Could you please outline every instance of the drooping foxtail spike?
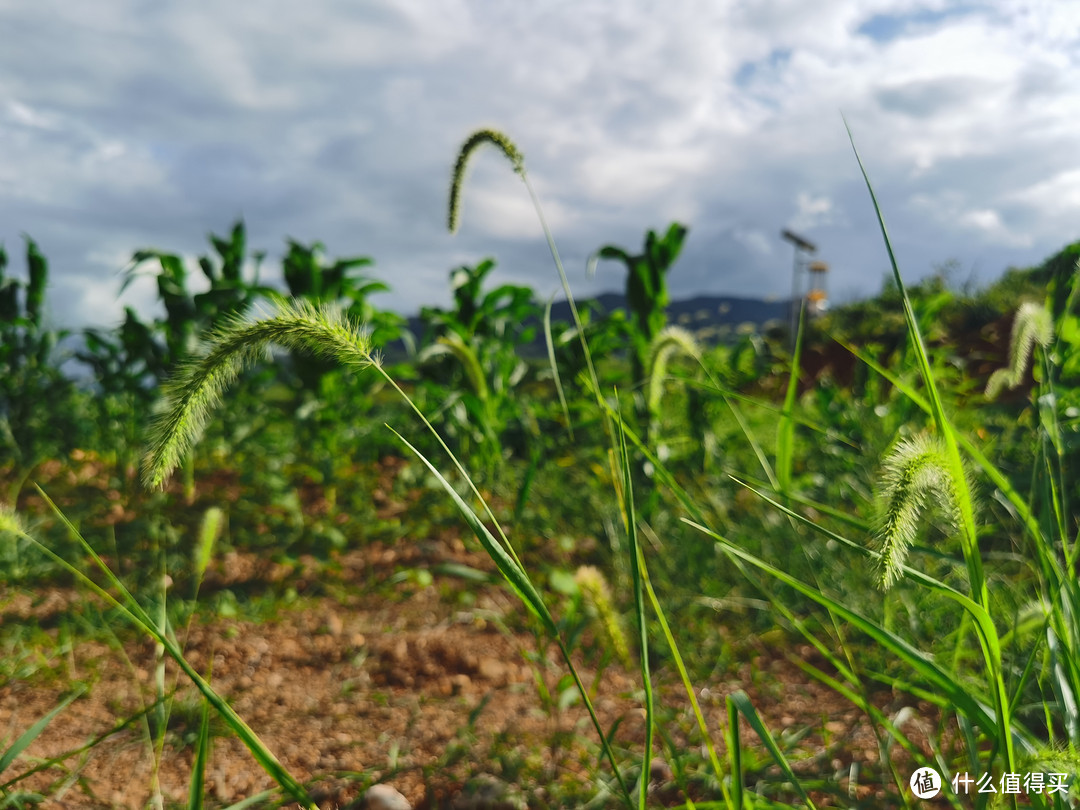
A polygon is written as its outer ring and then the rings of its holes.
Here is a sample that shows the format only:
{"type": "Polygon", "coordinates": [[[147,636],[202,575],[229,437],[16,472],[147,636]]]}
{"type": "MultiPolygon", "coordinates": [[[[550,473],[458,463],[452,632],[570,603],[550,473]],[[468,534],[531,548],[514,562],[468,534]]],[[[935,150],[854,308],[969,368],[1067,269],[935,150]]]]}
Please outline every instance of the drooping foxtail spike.
{"type": "Polygon", "coordinates": [[[490,129],[483,129],[475,132],[467,139],[460,150],[454,167],[450,192],[448,219],[448,227],[451,233],[456,233],[460,220],[461,192],[468,163],[471,156],[479,147],[486,143],[496,146],[511,163],[516,173],[524,175],[524,156],[509,137],[499,131],[490,129]]]}

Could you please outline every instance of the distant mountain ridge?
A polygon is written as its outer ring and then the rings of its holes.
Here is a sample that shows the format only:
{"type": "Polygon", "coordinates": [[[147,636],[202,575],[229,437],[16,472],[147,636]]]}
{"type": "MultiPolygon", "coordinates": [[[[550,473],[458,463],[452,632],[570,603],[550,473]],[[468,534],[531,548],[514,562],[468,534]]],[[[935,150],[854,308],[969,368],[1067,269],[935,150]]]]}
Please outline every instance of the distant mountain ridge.
{"type": "MultiPolygon", "coordinates": [[[[682,326],[695,334],[699,339],[716,341],[746,330],[761,331],[786,324],[791,309],[787,299],[770,300],[732,296],[703,295],[671,302],[666,311],[669,324],[682,326]]],[[[621,293],[609,292],[593,296],[576,299],[579,307],[588,302],[595,302],[606,313],[619,309],[626,310],[626,295],[621,293]]],[[[562,299],[552,304],[552,321],[569,323],[573,320],[568,302],[562,299]]],[[[419,316],[408,317],[408,329],[418,337],[423,334],[424,324],[419,316]]],[[[543,338],[541,334],[537,342],[542,348],[543,338]]]]}
{"type": "MultiPolygon", "coordinates": [[[[703,296],[671,302],[666,310],[669,324],[681,325],[693,331],[727,326],[733,329],[745,324],[752,324],[755,329],[767,328],[774,321],[784,324],[790,312],[788,300],[770,300],[729,296],[703,296]]],[[[626,309],[626,295],[619,293],[604,293],[584,300],[596,301],[607,313],[617,309],[626,309]]],[[[571,315],[568,303],[561,300],[552,306],[552,320],[571,321],[571,315]]]]}

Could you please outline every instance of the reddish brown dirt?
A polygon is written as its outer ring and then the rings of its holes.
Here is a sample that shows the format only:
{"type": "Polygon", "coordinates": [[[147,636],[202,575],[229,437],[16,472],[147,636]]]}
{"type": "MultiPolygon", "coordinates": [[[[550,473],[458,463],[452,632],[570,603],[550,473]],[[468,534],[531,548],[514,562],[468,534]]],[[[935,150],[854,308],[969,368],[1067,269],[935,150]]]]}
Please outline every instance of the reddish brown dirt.
{"type": "MultiPolygon", "coordinates": [[[[204,605],[223,589],[282,592],[286,585],[314,594],[257,621],[197,616],[186,638],[186,657],[199,672],[212,671],[212,684],[324,808],[348,808],[374,782],[391,783],[417,807],[498,807],[462,801],[465,784],[475,777],[498,777],[532,807],[552,807],[595,794],[598,756],[595,731],[579,703],[560,711],[540,699],[537,676],[556,698],[565,669],[552,645],[540,650],[521,604],[504,588],[435,574],[433,585],[388,584],[395,572],[454,563],[493,573],[489,559],[450,532],[441,538],[392,547],[376,543],[339,555],[328,564],[306,558],[294,566],[275,564],[252,554],[229,552],[214,563],[203,586],[204,605]]],[[[116,626],[117,645],[95,639],[66,644],[64,631],[91,597],[73,589],[8,589],[0,588],[0,623],[38,625],[33,648],[15,649],[31,666],[0,685],[0,753],[77,684],[89,686],[0,777],[1,784],[52,758],[58,761],[18,782],[12,789],[41,792],[45,808],[143,808],[152,800],[155,758],[141,720],[128,721],[154,699],[155,647],[124,626],[116,626]],[[106,733],[106,739],[83,753],[77,750],[106,733]]],[[[728,693],[745,689],[775,735],[797,737],[787,752],[799,773],[834,779],[845,789],[853,762],[863,770],[856,794],[884,807],[895,801],[866,776],[878,771],[878,745],[866,721],[850,704],[788,662],[788,652],[824,667],[809,647],[795,647],[777,631],[754,641],[730,641],[740,663],[695,685],[713,738],[722,745],[728,693]]],[[[599,674],[596,654],[574,656],[593,695],[603,729],[615,728],[623,767],[633,767],[645,738],[639,674],[609,663],[599,674]]],[[[169,662],[166,681],[177,689],[157,776],[165,806],[186,806],[201,697],[169,662]]],[[[205,793],[212,806],[225,806],[270,788],[273,783],[221,721],[215,720],[205,793]]],[[[700,736],[673,666],[654,667],[665,734],[681,752],[701,748],[700,736]]],[[[707,783],[708,765],[695,752],[683,785],[694,799],[721,797],[707,783]]],[[[747,752],[746,765],[767,780],[780,781],[762,749],[747,752]]],[[[684,789],[669,783],[654,785],[654,805],[679,803],[684,789]]],[[[906,696],[881,693],[873,701],[891,714],[914,702],[906,696]]],[[[577,648],[589,652],[600,646],[587,634],[577,648]]],[[[756,747],[755,735],[744,721],[741,739],[756,747]]],[[[822,793],[818,806],[830,806],[832,797],[822,793]]],[[[932,715],[924,704],[915,708],[922,718],[932,715]]],[[[598,772],[607,780],[611,771],[605,762],[598,772]]],[[[920,739],[913,721],[904,730],[920,739]]]]}
{"type": "MultiPolygon", "coordinates": [[[[318,598],[259,623],[221,618],[193,625],[186,647],[188,660],[201,672],[212,666],[214,685],[294,775],[309,784],[321,807],[345,807],[372,782],[386,779],[418,807],[444,806],[460,791],[466,778],[487,772],[501,776],[500,762],[520,760],[527,771],[548,774],[552,782],[575,780],[588,784],[595,756],[592,728],[579,705],[560,713],[544,711],[527,654],[537,649],[533,635],[505,627],[520,624],[518,604],[503,589],[484,585],[473,605],[464,610],[453,596],[457,584],[437,578],[434,586],[417,590],[401,586],[397,598],[387,600],[360,592],[343,600],[318,598]],[[471,731],[468,715],[479,711],[471,731]]],[[[3,778],[9,779],[42,759],[62,756],[134,715],[153,694],[154,645],[129,637],[122,655],[98,640],[78,643],[65,661],[58,650],[41,649],[45,664],[61,675],[9,682],[0,686],[0,730],[9,741],[56,705],[71,682],[89,682],[92,690],[68,707],[3,778]]],[[[779,654],[749,651],[745,665],[699,692],[715,738],[722,738],[725,694],[745,688],[777,734],[806,727],[810,732],[798,746],[805,773],[845,771],[854,759],[873,768],[877,745],[856,711],[830,691],[811,681],[779,654]]],[[[82,757],[74,755],[18,785],[52,795],[42,807],[144,807],[150,798],[154,760],[141,725],[134,722],[82,757]]],[[[270,787],[271,782],[240,743],[218,722],[207,782],[208,798],[226,805],[270,787]]],[[[185,800],[192,759],[190,741],[197,727],[197,692],[181,679],[159,774],[161,792],[169,802],[185,800]]],[[[618,741],[639,751],[644,733],[640,703],[632,700],[638,680],[612,664],[601,673],[595,702],[605,729],[620,719],[618,741]]],[[[64,611],[78,610],[82,595],[53,590],[37,594],[7,592],[2,602],[3,623],[33,618],[47,627],[64,611]]],[[[398,559],[396,551],[376,546],[343,556],[340,577],[351,578],[371,567],[391,567],[398,559]]],[[[210,585],[239,582],[268,567],[253,558],[232,553],[215,570],[210,585]]],[[[670,671],[658,672],[665,702],[676,707],[677,721],[667,729],[681,742],[693,723],[670,671]]],[[[441,544],[429,548],[434,556],[489,568],[481,556],[441,544]]],[[[551,649],[543,676],[550,690],[563,671],[551,649]]],[[[596,668],[581,662],[586,683],[593,683],[596,668]]],[[[175,667],[168,666],[168,683],[176,682],[175,667]]],[[[542,807],[543,791],[529,800],[542,807]]],[[[668,789],[668,799],[678,800],[679,790],[668,789]]]]}

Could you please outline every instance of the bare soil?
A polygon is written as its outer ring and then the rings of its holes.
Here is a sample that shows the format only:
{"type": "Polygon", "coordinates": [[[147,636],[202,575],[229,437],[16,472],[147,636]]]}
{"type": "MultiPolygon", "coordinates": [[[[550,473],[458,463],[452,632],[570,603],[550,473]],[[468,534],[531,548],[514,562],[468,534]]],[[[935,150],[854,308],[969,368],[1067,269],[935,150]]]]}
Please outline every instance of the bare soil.
{"type": "MultiPolygon", "coordinates": [[[[450,531],[435,539],[392,546],[377,542],[335,556],[330,562],[305,559],[294,565],[275,564],[250,553],[229,552],[213,563],[203,587],[201,603],[224,590],[281,593],[286,585],[302,596],[256,619],[198,614],[182,637],[188,659],[229,702],[324,809],[356,806],[365,789],[376,782],[391,784],[417,808],[548,807],[582,802],[599,791],[598,777],[611,778],[607,763],[600,764],[595,732],[580,702],[560,705],[566,670],[554,647],[537,638],[520,602],[504,587],[435,572],[430,585],[393,575],[404,570],[439,571],[447,562],[493,574],[492,562],[450,531]],[[485,798],[471,797],[477,784],[497,785],[485,798]]],[[[140,808],[151,806],[156,782],[165,806],[186,806],[202,697],[168,661],[165,684],[175,691],[163,752],[156,758],[142,714],[155,698],[155,646],[123,625],[115,627],[115,644],[98,638],[69,641],[74,619],[92,597],[74,588],[0,588],[0,622],[34,628],[33,649],[11,648],[4,654],[25,656],[0,688],[0,753],[74,688],[86,688],[1,775],[0,784],[45,764],[7,790],[39,795],[42,808],[140,808]]],[[[862,715],[834,692],[811,679],[791,661],[792,655],[827,669],[810,646],[798,647],[778,632],[747,640],[728,638],[737,662],[694,684],[713,738],[722,746],[727,694],[744,689],[801,773],[834,780],[847,792],[850,774],[862,774],[849,791],[877,807],[897,800],[881,786],[878,742],[862,715]]],[[[674,668],[661,663],[653,672],[663,710],[656,754],[675,768],[671,776],[660,766],[651,787],[654,806],[720,797],[701,751],[701,737],[674,668]]],[[[598,656],[600,645],[587,633],[574,654],[605,730],[612,729],[626,769],[639,759],[645,735],[639,675],[598,656]]],[[[226,806],[274,787],[270,779],[223,723],[215,719],[205,792],[211,806],[226,806]]],[[[781,780],[745,721],[742,726],[747,768],[773,783],[781,780]]],[[[934,713],[905,695],[882,692],[871,699],[891,715],[908,704],[924,719],[934,713]]],[[[814,793],[820,807],[831,805],[831,795],[814,793]]],[[[919,739],[916,718],[904,730],[919,739]]],[[[270,797],[257,806],[278,806],[270,797]]]]}

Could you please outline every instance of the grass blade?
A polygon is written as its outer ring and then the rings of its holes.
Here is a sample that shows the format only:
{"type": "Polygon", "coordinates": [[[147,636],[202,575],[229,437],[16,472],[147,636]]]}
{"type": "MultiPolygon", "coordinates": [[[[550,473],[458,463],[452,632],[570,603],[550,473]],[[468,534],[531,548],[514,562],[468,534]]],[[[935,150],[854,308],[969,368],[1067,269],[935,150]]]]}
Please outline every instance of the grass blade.
{"type": "Polygon", "coordinates": [[[780,492],[786,495],[790,492],[793,467],[794,443],[794,424],[792,416],[796,403],[801,354],[805,322],[805,301],[801,308],[796,339],[781,419],[777,429],[776,452],[776,475],[780,492]]]}
{"type": "Polygon", "coordinates": [[[913,307],[902,278],[880,207],[865,167],[854,143],[853,135],[848,127],[849,138],[869,193],[882,234],[895,281],[899,290],[909,337],[923,381],[932,416],[944,442],[956,489],[965,546],[965,558],[968,564],[972,590],[980,604],[986,605],[989,601],[978,551],[976,526],[973,502],[963,471],[963,467],[954,432],[947,417],[913,307]]]}
{"type": "MultiPolygon", "coordinates": [[[[626,527],[631,561],[631,574],[641,669],[645,701],[645,742],[638,796],[638,810],[644,810],[647,798],[647,783],[652,755],[654,728],[654,698],[651,682],[648,649],[648,638],[643,591],[645,564],[638,536],[630,460],[624,432],[620,429],[618,434],[623,484],[624,507],[627,523],[626,527]]],[[[620,413],[619,426],[623,424],[620,413]]]]}
{"type": "MultiPolygon", "coordinates": [[[[805,791],[786,758],[747,695],[740,690],[728,696],[729,719],[732,715],[732,707],[739,712],[747,721],[766,747],[774,761],[781,769],[808,808],[816,810],[816,806],[805,791]]],[[[731,727],[737,728],[737,717],[731,727]]]]}
{"type": "Polygon", "coordinates": [[[20,530],[21,534],[100,597],[118,609],[138,630],[159,643],[248,749],[256,761],[285,792],[303,807],[316,810],[316,806],[301,784],[285,768],[258,736],[226,701],[188,662],[174,639],[162,632],[92,547],[49,497],[38,486],[38,492],[107,579],[120,595],[119,599],[92,580],[81,570],[30,535],[20,530]]]}
{"type": "Polygon", "coordinates": [[[957,707],[985,729],[994,728],[997,720],[985,703],[972,695],[969,687],[958,682],[921,651],[913,647],[905,640],[818,590],[757,557],[700,524],[684,519],[686,523],[713,538],[724,552],[747,562],[794,589],[829,610],[833,611],[851,625],[867,635],[884,648],[902,660],[957,707]]]}
{"type": "Polygon", "coordinates": [[[742,810],[744,805],[743,792],[743,779],[742,748],[737,704],[729,695],[726,701],[728,718],[727,737],[726,741],[731,773],[731,795],[729,805],[737,810],[742,810]]]}
{"type": "Polygon", "coordinates": [[[603,750],[611,765],[628,806],[633,806],[633,801],[616,761],[613,751],[602,728],[587,690],[572,660],[552,615],[522,566],[494,537],[476,514],[442,475],[421,452],[395,431],[387,426],[410,451],[423,463],[452,499],[479,541],[491,557],[511,588],[555,640],[568,667],[600,739],[603,750]]]}
{"type": "MultiPolygon", "coordinates": [[[[909,336],[923,380],[932,414],[944,445],[954,487],[962,530],[961,535],[973,599],[985,612],[990,604],[978,542],[973,498],[969,488],[956,436],[946,415],[910,298],[904,285],[880,207],[868,175],[854,142],[854,137],[845,122],[854,153],[869,192],[901,298],[909,336]]],[[[1003,747],[1006,772],[1017,772],[1018,768],[1010,727],[1010,707],[1004,680],[996,630],[989,620],[981,629],[988,636],[982,639],[985,653],[997,650],[997,656],[986,658],[986,670],[992,686],[997,715],[997,740],[1003,747]]]]}
{"type": "Polygon", "coordinates": [[[210,751],[210,704],[204,700],[202,706],[200,717],[200,723],[190,783],[188,809],[193,810],[202,810],[204,805],[205,779],[205,773],[210,751]]]}
{"type": "MultiPolygon", "coordinates": [[[[703,714],[685,664],[664,612],[653,589],[647,568],[642,568],[644,587],[657,618],[666,641],[671,652],[693,712],[714,772],[720,785],[724,787],[724,774],[703,714]]],[[[737,802],[736,807],[741,806],[737,802]]]]}
{"type": "Polygon", "coordinates": [[[453,487],[438,470],[423,454],[396,431],[388,427],[394,434],[427,468],[451,498],[475,535],[509,585],[529,610],[543,625],[547,631],[553,635],[557,635],[557,626],[546,606],[526,572],[516,559],[512,558],[500,542],[496,540],[472,508],[468,506],[453,487]]]}
{"type": "Polygon", "coordinates": [[[551,312],[554,299],[554,294],[548,300],[544,313],[543,320],[545,343],[554,383],[560,404],[567,426],[569,437],[573,441],[574,433],[568,406],[565,396],[555,352],[551,323],[551,312]]]}

